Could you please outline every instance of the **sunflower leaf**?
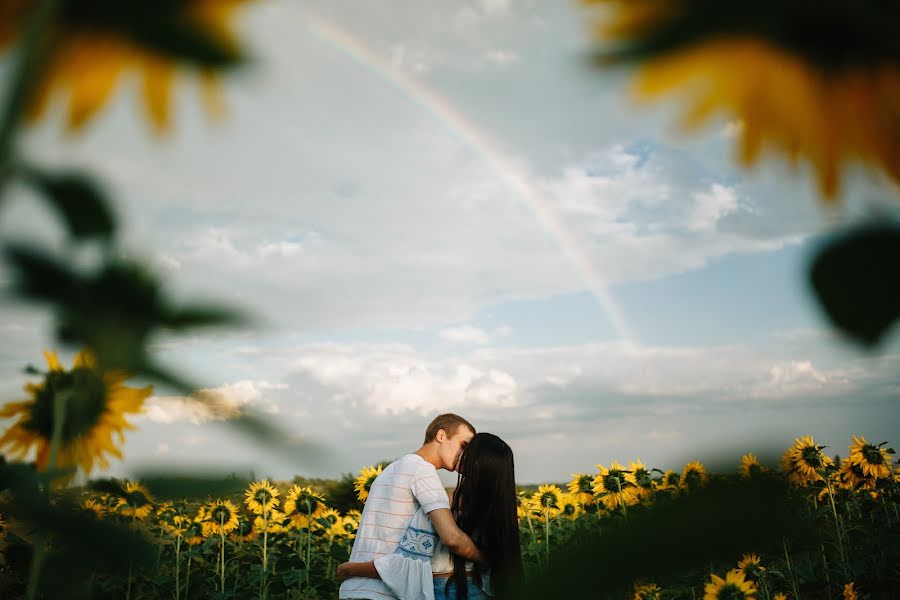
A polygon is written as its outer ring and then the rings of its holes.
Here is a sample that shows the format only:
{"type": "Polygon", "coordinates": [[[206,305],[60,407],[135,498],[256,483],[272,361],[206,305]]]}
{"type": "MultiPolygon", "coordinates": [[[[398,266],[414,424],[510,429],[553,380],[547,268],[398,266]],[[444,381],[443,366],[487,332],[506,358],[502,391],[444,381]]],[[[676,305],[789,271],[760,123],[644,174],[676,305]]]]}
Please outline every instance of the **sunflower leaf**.
{"type": "Polygon", "coordinates": [[[877,346],[900,315],[900,271],[897,266],[900,262],[900,226],[895,224],[875,223],[853,228],[827,243],[815,258],[810,270],[811,286],[827,316],[838,329],[870,348],[877,346]]]}
{"type": "Polygon", "coordinates": [[[24,180],[42,194],[65,222],[71,237],[77,240],[96,238],[108,240],[114,236],[117,224],[110,208],[110,202],[101,188],[87,175],[77,172],[49,173],[33,167],[28,167],[21,170],[24,180]]]}

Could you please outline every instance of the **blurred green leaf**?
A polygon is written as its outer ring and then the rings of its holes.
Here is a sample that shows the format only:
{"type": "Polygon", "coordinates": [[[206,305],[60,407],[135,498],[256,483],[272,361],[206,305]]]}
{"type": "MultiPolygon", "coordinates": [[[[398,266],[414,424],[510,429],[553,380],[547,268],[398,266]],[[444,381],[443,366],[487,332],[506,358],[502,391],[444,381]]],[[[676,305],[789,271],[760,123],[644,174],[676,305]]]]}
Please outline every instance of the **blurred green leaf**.
{"type": "Polygon", "coordinates": [[[710,565],[736,560],[745,552],[778,551],[784,538],[792,540],[792,545],[814,547],[816,531],[803,517],[805,513],[793,498],[784,482],[768,477],[745,481],[732,477],[712,481],[704,488],[643,510],[629,510],[628,519],[604,519],[602,523],[579,534],[552,556],[549,568],[527,580],[506,598],[623,598],[631,590],[634,580],[645,579],[662,584],[665,580],[693,570],[709,569],[710,565]],[[590,582],[585,576],[602,568],[602,581],[590,582]]]}
{"type": "Polygon", "coordinates": [[[78,172],[50,173],[31,167],[21,170],[24,180],[40,191],[65,222],[72,238],[79,240],[94,238],[108,240],[114,236],[116,227],[115,219],[110,209],[110,202],[99,186],[86,175],[78,172]]]}
{"type": "Polygon", "coordinates": [[[877,345],[900,315],[900,226],[894,224],[876,223],[856,227],[830,240],[815,258],[810,270],[811,285],[825,312],[834,325],[846,334],[870,347],[877,345]]]}

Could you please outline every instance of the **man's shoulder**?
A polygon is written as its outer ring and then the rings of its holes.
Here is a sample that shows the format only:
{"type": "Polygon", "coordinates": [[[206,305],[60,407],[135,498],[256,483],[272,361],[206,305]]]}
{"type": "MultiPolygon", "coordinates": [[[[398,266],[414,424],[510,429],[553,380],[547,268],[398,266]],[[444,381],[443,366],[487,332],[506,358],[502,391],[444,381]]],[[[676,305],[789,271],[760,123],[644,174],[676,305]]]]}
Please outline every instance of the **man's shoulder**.
{"type": "Polygon", "coordinates": [[[414,474],[425,465],[433,467],[419,455],[412,453],[403,456],[391,463],[384,469],[383,474],[389,475],[394,474],[414,474]]]}

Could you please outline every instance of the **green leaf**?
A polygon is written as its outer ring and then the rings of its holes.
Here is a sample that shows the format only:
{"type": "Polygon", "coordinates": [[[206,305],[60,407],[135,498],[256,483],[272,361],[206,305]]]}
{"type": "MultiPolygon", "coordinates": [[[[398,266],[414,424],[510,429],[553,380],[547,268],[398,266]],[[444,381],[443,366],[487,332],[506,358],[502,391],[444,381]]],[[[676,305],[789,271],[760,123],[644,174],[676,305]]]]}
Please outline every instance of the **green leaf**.
{"type": "Polygon", "coordinates": [[[24,180],[40,192],[57,212],[66,224],[70,236],[77,240],[96,238],[107,240],[114,236],[116,227],[115,219],[111,211],[109,200],[97,184],[86,174],[76,172],[48,173],[32,167],[28,167],[21,170],[24,180]]]}
{"type": "Polygon", "coordinates": [[[815,258],[810,270],[811,285],[828,318],[844,333],[868,347],[873,347],[880,343],[885,335],[900,315],[900,225],[876,223],[856,227],[829,241],[815,258]]]}

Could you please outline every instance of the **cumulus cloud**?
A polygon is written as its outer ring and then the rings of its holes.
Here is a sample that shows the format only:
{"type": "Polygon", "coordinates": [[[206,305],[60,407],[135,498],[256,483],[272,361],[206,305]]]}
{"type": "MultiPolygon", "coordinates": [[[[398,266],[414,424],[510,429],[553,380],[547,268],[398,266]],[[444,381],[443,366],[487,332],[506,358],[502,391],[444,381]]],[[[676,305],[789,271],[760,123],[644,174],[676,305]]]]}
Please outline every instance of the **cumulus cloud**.
{"type": "Polygon", "coordinates": [[[141,418],[160,423],[188,422],[194,424],[198,424],[209,421],[221,421],[233,419],[242,416],[248,407],[253,407],[271,414],[279,413],[279,407],[268,399],[267,395],[273,391],[287,390],[288,385],[263,381],[246,380],[222,385],[216,388],[202,389],[192,396],[152,396],[146,400],[141,418]]]}
{"type": "Polygon", "coordinates": [[[460,408],[493,407],[511,407],[517,404],[517,381],[509,373],[493,368],[479,368],[463,360],[428,361],[410,348],[396,347],[361,347],[330,345],[305,349],[302,356],[293,362],[295,370],[307,375],[330,390],[333,399],[364,406],[378,414],[412,412],[427,414],[460,408]]]}

